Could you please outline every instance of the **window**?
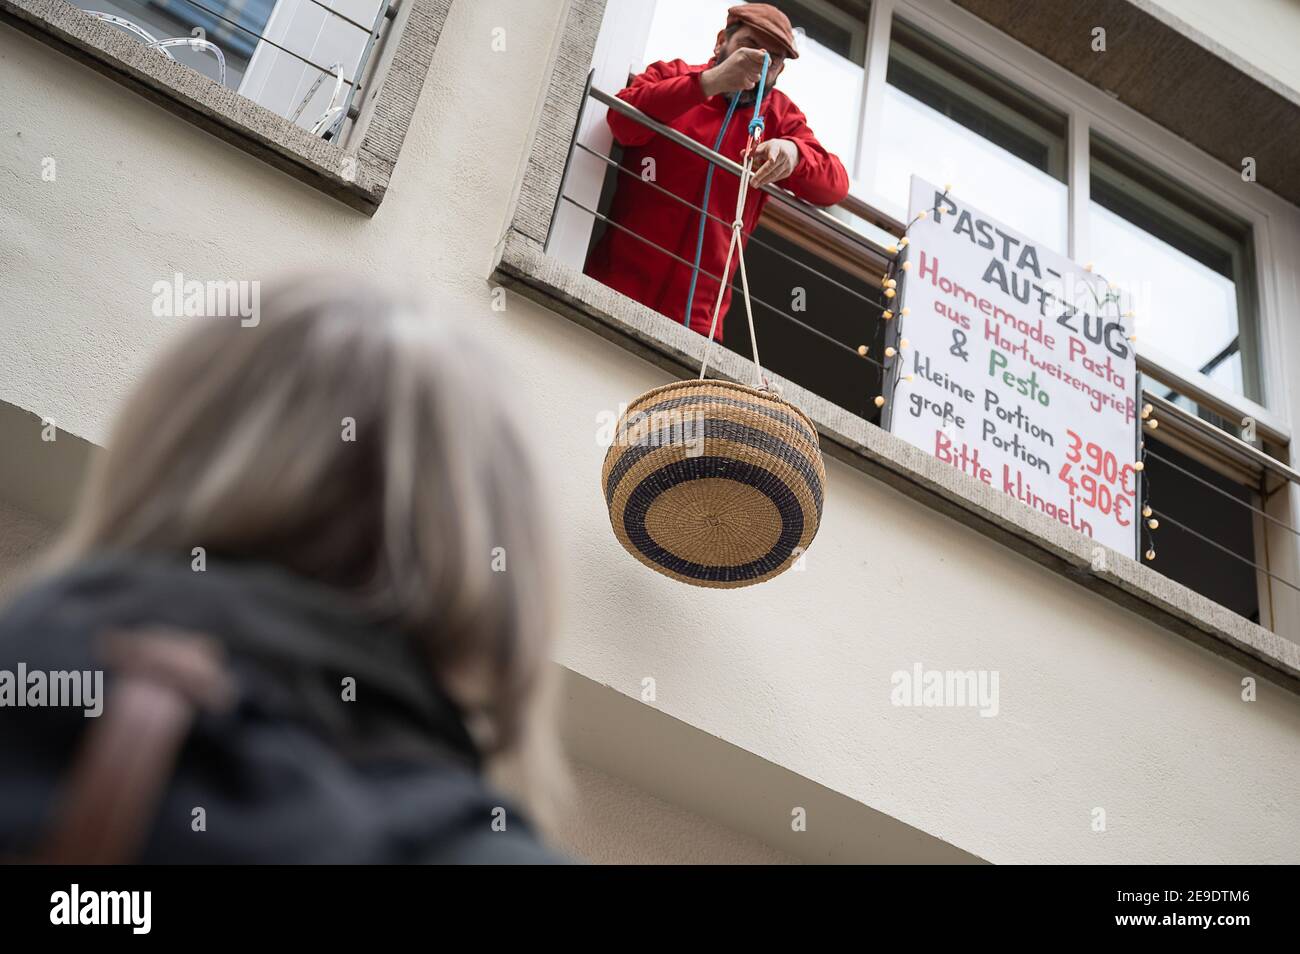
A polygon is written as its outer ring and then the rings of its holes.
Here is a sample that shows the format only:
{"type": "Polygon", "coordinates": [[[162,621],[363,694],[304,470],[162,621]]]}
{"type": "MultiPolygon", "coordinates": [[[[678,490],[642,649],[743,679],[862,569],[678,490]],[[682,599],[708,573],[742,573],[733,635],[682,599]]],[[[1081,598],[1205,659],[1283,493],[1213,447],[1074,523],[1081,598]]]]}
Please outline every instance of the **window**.
{"type": "Polygon", "coordinates": [[[275,0],[251,0],[247,2],[224,2],[216,0],[200,5],[183,0],[75,0],[75,5],[145,43],[161,43],[178,38],[206,40],[212,46],[176,44],[167,48],[168,55],[217,81],[236,89],[251,56],[258,36],[263,32],[275,0]]]}
{"type": "Polygon", "coordinates": [[[1,16],[171,110],[360,209],[372,213],[384,193],[451,0],[74,0],[75,8],[29,0],[6,0],[1,16]],[[225,90],[232,90],[280,118],[262,116],[231,100],[225,90]],[[177,73],[176,64],[186,68],[186,77],[177,73]],[[193,81],[195,73],[213,82],[193,81]],[[340,148],[320,149],[321,141],[340,148]],[[391,96],[382,92],[391,83],[391,96]]]}
{"type": "MultiPolygon", "coordinates": [[[[880,356],[900,332],[884,318],[883,274],[902,229],[911,175],[954,184],[954,192],[1055,250],[1092,260],[1096,271],[1133,295],[1142,401],[1156,412],[1132,436],[1144,463],[1147,515],[1133,525],[1139,552],[1156,551],[1149,568],[1270,629],[1300,589],[1300,577],[1289,570],[1298,554],[1288,483],[1300,483],[1288,461],[1290,430],[1283,418],[1257,402],[1266,390],[1257,329],[1266,313],[1255,282],[1257,236],[1263,249],[1274,199],[1237,192],[1238,174],[1163,139],[1165,133],[1099,95],[1082,80],[1043,70],[1006,35],[969,35],[946,19],[970,16],[936,0],[793,0],[781,4],[803,35],[800,58],[787,66],[779,85],[804,110],[819,138],[855,172],[848,200],[825,214],[789,199],[768,201],[749,241],[746,257],[763,368],[803,387],[817,423],[834,441],[867,457],[890,444],[861,436],[856,423],[879,421],[874,396],[883,393],[880,356]],[[1243,416],[1258,424],[1258,436],[1238,436],[1243,416]],[[806,91],[797,85],[800,74],[814,78],[806,91]]],[[[557,157],[553,145],[533,146],[513,224],[495,273],[505,281],[662,363],[699,368],[704,336],[682,332],[681,315],[648,316],[581,272],[594,228],[614,227],[604,200],[638,169],[624,166],[605,129],[607,107],[640,121],[610,95],[655,59],[707,60],[730,0],[604,0],[605,17],[584,53],[570,49],[564,76],[545,102],[542,124],[548,138],[573,142],[557,157]]],[[[724,351],[709,364],[740,380],[751,345],[738,292],[725,324],[724,351]]],[[[1130,566],[1121,588],[1153,604],[1180,590],[1151,586],[1130,566]]],[[[893,462],[863,468],[906,486],[908,469],[893,462]]],[[[667,129],[675,148],[706,156],[711,149],[667,129]]],[[[663,198],[698,208],[699,189],[663,198]]],[[[1052,541],[1021,527],[1037,553],[1052,541]]],[[[716,176],[735,176],[734,166],[719,160],[716,176]]],[[[574,0],[581,12],[601,7],[597,0],[574,0]]],[[[689,249],[677,261],[690,268],[689,249]]]]}
{"type": "Polygon", "coordinates": [[[1146,168],[1114,146],[1094,136],[1091,145],[1091,248],[1099,271],[1132,295],[1140,350],[1156,349],[1235,393],[1258,401],[1262,397],[1256,355],[1253,247],[1250,226],[1146,168]]]}
{"type": "Polygon", "coordinates": [[[911,177],[914,173],[934,183],[955,183],[967,201],[994,214],[1013,227],[1063,254],[1068,251],[1068,192],[1066,184],[1066,118],[900,20],[893,21],[881,125],[875,137],[877,144],[873,197],[898,218],[905,218],[911,177]]]}
{"type": "MultiPolygon", "coordinates": [[[[799,35],[799,58],[781,76],[777,85],[800,106],[823,145],[843,159],[846,169],[853,170],[861,117],[867,5],[852,3],[833,5],[825,0],[786,0],[775,4],[787,14],[799,35]],[[844,12],[843,7],[860,8],[856,15],[844,12]]],[[[641,60],[644,64],[681,58],[691,63],[704,63],[711,59],[714,39],[736,0],[665,0],[656,5],[641,60]]]]}
{"type": "MultiPolygon", "coordinates": [[[[766,367],[781,376],[801,384],[868,419],[877,420],[880,413],[871,401],[882,385],[879,366],[862,361],[856,349],[865,344],[875,356],[884,348],[878,288],[871,287],[884,263],[862,267],[862,250],[847,248],[832,233],[814,237],[805,223],[769,202],[746,251],[755,307],[755,325],[766,367]],[[791,307],[793,288],[804,289],[803,311],[791,307]],[[856,259],[857,265],[846,267],[845,257],[856,259]]],[[[800,57],[783,72],[777,84],[803,111],[822,144],[839,157],[851,175],[861,126],[868,5],[850,0],[782,0],[776,4],[790,19],[798,35],[800,57]]],[[[643,63],[681,58],[691,62],[706,62],[712,54],[714,39],[735,0],[666,1],[656,4],[645,45],[643,63]]],[[[724,323],[724,346],[748,357],[751,350],[742,302],[735,295],[724,323]]],[[[838,219],[872,236],[869,225],[842,208],[834,210],[838,219]]],[[[617,174],[611,172],[606,184],[606,194],[619,186],[617,174]]],[[[873,235],[888,239],[878,228],[873,235]]]]}
{"type": "Polygon", "coordinates": [[[373,49],[371,33],[380,33],[389,4],[380,0],[106,0],[74,0],[76,4],[93,16],[272,110],[327,140],[338,136],[346,119],[352,93],[373,49]]]}
{"type": "MultiPolygon", "coordinates": [[[[1094,133],[1090,140],[1090,249],[1096,270],[1117,288],[1133,315],[1139,351],[1218,386],[1223,392],[1256,399],[1260,396],[1255,340],[1254,260],[1251,227],[1094,133]]],[[[1227,416],[1147,374],[1143,383],[1146,397],[1169,403],[1157,417],[1163,427],[1146,433],[1146,497],[1159,528],[1155,533],[1144,530],[1142,548],[1154,550],[1159,571],[1255,622],[1272,625],[1268,607],[1300,582],[1268,570],[1268,536],[1288,533],[1264,508],[1269,497],[1264,472],[1217,450],[1208,429],[1197,430],[1176,415],[1178,409],[1236,437],[1242,415],[1227,416]]]]}

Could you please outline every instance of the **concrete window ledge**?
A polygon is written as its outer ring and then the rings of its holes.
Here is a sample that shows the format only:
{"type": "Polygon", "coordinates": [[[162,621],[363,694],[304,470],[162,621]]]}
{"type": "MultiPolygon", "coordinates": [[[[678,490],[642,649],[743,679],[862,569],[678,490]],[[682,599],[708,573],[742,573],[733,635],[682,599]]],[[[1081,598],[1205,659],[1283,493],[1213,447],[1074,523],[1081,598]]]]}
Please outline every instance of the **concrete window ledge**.
{"type": "Polygon", "coordinates": [[[0,0],[0,19],[133,90],[153,102],[311,186],[369,215],[374,213],[385,194],[452,0],[401,0],[389,29],[390,42],[379,48],[363,82],[379,92],[368,96],[344,145],[322,140],[281,116],[192,69],[152,51],[137,38],[91,18],[65,0],[0,0]]]}
{"type": "MultiPolygon", "coordinates": [[[[823,451],[1095,592],[1296,693],[1300,693],[1300,646],[1254,623],[1127,556],[1107,548],[927,454],[912,445],[798,385],[765,371],[770,381],[814,421],[823,439],[823,451]]],[[[494,279],[683,378],[699,372],[706,338],[545,255],[542,246],[530,236],[511,230],[502,245],[494,279]]],[[[753,362],[727,349],[716,348],[710,360],[711,375],[745,383],[753,380],[753,362]]]]}

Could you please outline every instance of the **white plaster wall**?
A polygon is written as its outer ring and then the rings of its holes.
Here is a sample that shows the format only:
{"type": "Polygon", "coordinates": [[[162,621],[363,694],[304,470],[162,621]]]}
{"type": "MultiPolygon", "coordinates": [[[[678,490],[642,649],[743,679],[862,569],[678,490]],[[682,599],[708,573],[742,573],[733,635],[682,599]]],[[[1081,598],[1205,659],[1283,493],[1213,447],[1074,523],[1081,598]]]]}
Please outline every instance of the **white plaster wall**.
{"type": "Polygon", "coordinates": [[[574,796],[570,807],[560,820],[552,845],[573,857],[597,864],[798,864],[798,860],[751,837],[730,830],[716,822],[649,795],[634,786],[589,765],[576,765],[573,772],[574,796]]]}
{"type": "Polygon", "coordinates": [[[1263,682],[1257,703],[1240,701],[1241,670],[832,461],[824,522],[806,569],[754,589],[726,592],[691,589],[652,574],[622,552],[609,530],[600,495],[597,416],[666,379],[663,373],[562,318],[515,297],[504,314],[491,312],[487,277],[504,227],[562,2],[480,0],[453,6],[389,195],[369,221],[199,131],[12,29],[0,28],[0,184],[0,395],[97,442],[133,378],[179,324],[149,316],[150,286],[178,269],[191,278],[252,279],[289,265],[331,264],[423,284],[445,314],[472,327],[507,364],[543,466],[563,549],[564,620],[560,660],[575,670],[636,697],[644,676],[656,678],[660,709],[994,862],[1300,862],[1300,699],[1263,682]],[[1002,711],[991,719],[968,710],[896,708],[890,704],[890,675],[919,662],[930,668],[998,670],[1002,711]],[[41,181],[41,159],[57,159],[57,182],[41,181]],[[507,51],[491,52],[495,26],[507,27],[507,51]],[[1106,810],[1107,831],[1092,831],[1093,808],[1106,810]]]}
{"type": "Polygon", "coordinates": [[[1149,0],[1216,41],[1246,61],[1277,79],[1294,91],[1300,91],[1300,60],[1296,56],[1296,44],[1300,34],[1300,3],[1291,0],[1149,0]]]}

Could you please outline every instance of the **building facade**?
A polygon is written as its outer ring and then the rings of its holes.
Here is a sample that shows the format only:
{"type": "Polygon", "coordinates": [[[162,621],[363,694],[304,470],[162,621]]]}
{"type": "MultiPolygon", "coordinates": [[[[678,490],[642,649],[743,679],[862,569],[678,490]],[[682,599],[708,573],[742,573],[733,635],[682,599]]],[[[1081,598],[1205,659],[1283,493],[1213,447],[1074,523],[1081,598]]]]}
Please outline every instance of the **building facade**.
{"type": "MultiPolygon", "coordinates": [[[[613,536],[599,478],[612,422],[635,395],[699,369],[705,338],[582,274],[621,173],[604,114],[628,77],[661,57],[706,62],[727,4],[662,0],[371,0],[263,4],[118,2],[110,13],[135,31],[60,0],[0,0],[0,173],[0,582],[17,580],[68,513],[84,470],[141,369],[196,317],[168,305],[159,284],[256,282],[290,268],[337,269],[416,287],[499,356],[542,472],[559,541],[565,738],[577,766],[575,799],[556,836],[572,852],[597,861],[1124,863],[1297,862],[1300,842],[1300,490],[1290,443],[1300,404],[1293,370],[1300,362],[1300,67],[1293,58],[1300,13],[1288,0],[1131,0],[1030,4],[959,0],[803,0],[784,4],[804,45],[780,82],[850,172],[850,199],[829,212],[770,200],[748,254],[765,309],[756,326],[774,382],[818,425],[828,476],[819,536],[793,570],[755,588],[695,589],[648,571],[613,536]],[[1131,553],[1111,550],[885,432],[874,404],[884,372],[856,358],[860,344],[875,356],[888,341],[880,285],[909,217],[905,184],[912,173],[944,183],[1006,223],[1133,292],[1142,394],[1160,428],[1139,422],[1154,514],[1131,553]]],[[[720,377],[750,379],[747,333],[738,311],[710,362],[720,377]]]]}

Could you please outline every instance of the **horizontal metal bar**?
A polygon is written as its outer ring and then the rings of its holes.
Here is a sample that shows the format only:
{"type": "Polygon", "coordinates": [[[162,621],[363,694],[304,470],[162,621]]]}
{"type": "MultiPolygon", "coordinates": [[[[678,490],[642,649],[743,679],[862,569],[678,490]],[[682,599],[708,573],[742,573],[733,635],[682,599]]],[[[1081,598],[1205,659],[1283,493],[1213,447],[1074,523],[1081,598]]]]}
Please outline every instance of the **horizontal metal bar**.
{"type": "MultiPolygon", "coordinates": [[[[1195,377],[1177,370],[1175,364],[1163,356],[1139,351],[1137,361],[1139,370],[1153,380],[1226,417],[1237,419],[1248,415],[1255,420],[1257,432],[1265,441],[1284,446],[1290,444],[1290,431],[1281,420],[1256,402],[1215,390],[1200,374],[1195,377]]],[[[1177,416],[1200,434],[1244,458],[1289,480],[1300,482],[1300,473],[1256,448],[1214,427],[1148,390],[1146,398],[1164,414],[1177,416]]],[[[678,131],[659,122],[617,97],[593,87],[589,95],[611,109],[634,120],[706,160],[739,177],[741,166],[678,131]]],[[[850,228],[826,212],[772,185],[765,185],[762,190],[778,201],[807,217],[827,226],[877,256],[890,256],[882,246],[850,228]]],[[[853,213],[868,219],[864,211],[874,211],[859,200],[851,199],[843,205],[853,213]]],[[[885,217],[891,229],[902,233],[904,226],[885,217]]]]}
{"type": "Polygon", "coordinates": [[[1153,450],[1147,449],[1146,454],[1147,458],[1156,460],[1198,483],[1210,490],[1251,511],[1266,520],[1300,537],[1300,530],[1245,501],[1171,460],[1162,456],[1153,450]]]}
{"type": "Polygon", "coordinates": [[[1267,469],[1289,481],[1300,483],[1300,473],[1248,443],[1216,427],[1164,398],[1152,393],[1148,385],[1143,390],[1143,401],[1151,404],[1157,421],[1162,417],[1176,418],[1181,424],[1194,431],[1203,439],[1224,449],[1235,458],[1247,461],[1262,469],[1267,469]]]}
{"type": "MultiPolygon", "coordinates": [[[[331,69],[277,43],[217,11],[195,0],[184,0],[189,4],[203,11],[218,20],[226,23],[238,30],[251,36],[260,42],[265,42],[270,46],[318,70],[327,75],[335,75],[331,69]]],[[[343,81],[351,87],[354,81],[345,76],[343,81]]]]}
{"type": "Polygon", "coordinates": [[[1249,559],[1242,556],[1229,548],[1172,517],[1166,513],[1153,508],[1153,512],[1160,520],[1173,526],[1208,544],[1270,578],[1300,593],[1300,587],[1288,580],[1275,574],[1249,559]]]}
{"type": "MultiPolygon", "coordinates": [[[[868,355],[862,355],[855,348],[800,320],[779,308],[751,294],[749,299],[778,315],[845,351],[880,368],[883,374],[887,369],[885,365],[868,355]]],[[[626,233],[686,266],[695,267],[692,263],[660,245],[565,194],[561,193],[561,199],[612,227],[626,233]]],[[[701,268],[698,273],[721,285],[721,278],[701,268]]],[[[735,291],[738,274],[729,278],[727,285],[735,291]]],[[[712,339],[715,343],[721,344],[715,333],[712,339]]]]}
{"type": "Polygon", "coordinates": [[[310,0],[310,2],[326,11],[331,15],[366,33],[370,32],[371,27],[365,25],[354,20],[330,6],[322,0],[310,0]]]}
{"type": "Polygon", "coordinates": [[[1155,349],[1145,348],[1140,340],[1137,358],[1139,371],[1172,390],[1225,417],[1238,422],[1246,416],[1255,420],[1257,433],[1265,440],[1280,445],[1288,445],[1291,439],[1291,432],[1287,424],[1262,405],[1222,388],[1192,368],[1180,365],[1177,361],[1155,349]]]}
{"type": "MultiPolygon", "coordinates": [[[[889,307],[885,303],[870,298],[821,272],[814,267],[786,253],[761,239],[752,233],[747,241],[771,252],[866,303],[882,309],[889,307]]],[[[730,230],[731,222],[709,212],[705,209],[674,193],[655,182],[643,181],[644,184],[701,214],[730,230]]],[[[574,146],[620,173],[639,180],[641,177],[633,170],[621,165],[613,159],[575,140],[574,146]]]]}
{"type": "Polygon", "coordinates": [[[905,234],[907,228],[906,223],[896,219],[862,199],[850,194],[838,206],[899,238],[905,234]]]}
{"type": "MultiPolygon", "coordinates": [[[[739,177],[743,167],[674,129],[659,122],[624,101],[593,86],[591,90],[592,97],[616,112],[628,117],[712,163],[739,177]]],[[[889,253],[875,241],[857,232],[822,209],[768,183],[761,187],[762,191],[783,204],[833,229],[846,238],[867,249],[876,256],[888,257],[889,253]]]]}

